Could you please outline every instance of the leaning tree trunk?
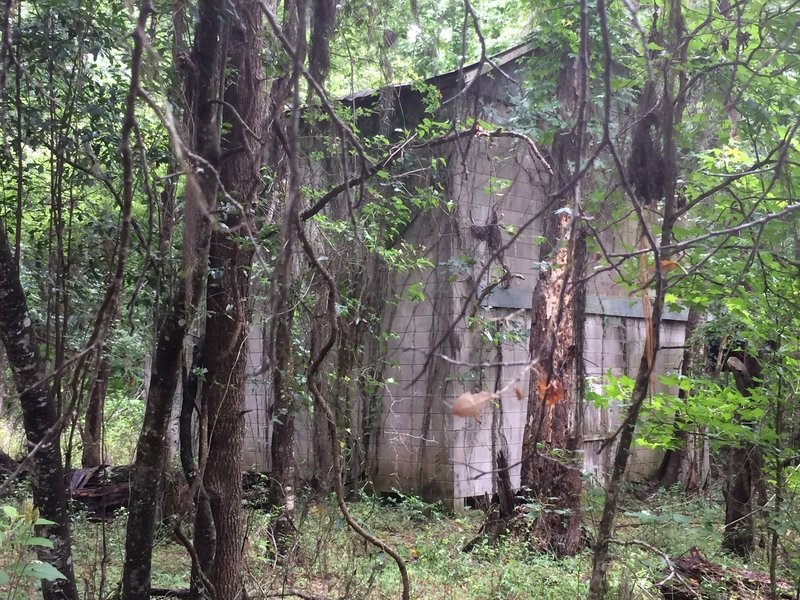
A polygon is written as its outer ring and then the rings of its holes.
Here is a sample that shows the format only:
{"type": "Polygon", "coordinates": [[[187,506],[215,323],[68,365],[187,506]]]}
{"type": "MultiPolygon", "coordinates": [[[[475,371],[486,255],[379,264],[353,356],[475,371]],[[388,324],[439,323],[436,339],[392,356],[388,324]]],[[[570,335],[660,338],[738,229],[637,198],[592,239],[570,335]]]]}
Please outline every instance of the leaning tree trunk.
{"type": "Polygon", "coordinates": [[[49,377],[44,362],[39,353],[36,336],[19,276],[19,269],[13,257],[5,229],[0,222],[0,335],[19,395],[29,450],[36,450],[33,460],[33,500],[43,518],[50,520],[54,524],[37,526],[38,534],[49,539],[53,544],[53,549],[37,546],[40,559],[55,566],[66,578],[53,581],[41,581],[44,600],[78,600],[72,564],[70,529],[64,473],[60,447],[59,421],[49,377]]]}
{"type": "Polygon", "coordinates": [[[226,224],[213,232],[210,256],[210,274],[207,286],[207,314],[203,354],[205,359],[206,379],[203,389],[203,402],[208,415],[208,455],[204,484],[209,497],[216,537],[216,552],[208,576],[219,599],[240,598],[242,591],[242,571],[243,527],[241,517],[242,472],[245,425],[245,371],[247,356],[249,280],[254,249],[251,238],[255,231],[252,212],[261,185],[262,138],[253,132],[261,132],[267,106],[261,57],[263,32],[263,16],[257,0],[238,0],[233,3],[233,11],[238,17],[229,24],[226,72],[230,73],[225,89],[223,119],[228,129],[221,142],[223,154],[229,157],[221,163],[220,180],[230,204],[225,206],[226,224]]]}

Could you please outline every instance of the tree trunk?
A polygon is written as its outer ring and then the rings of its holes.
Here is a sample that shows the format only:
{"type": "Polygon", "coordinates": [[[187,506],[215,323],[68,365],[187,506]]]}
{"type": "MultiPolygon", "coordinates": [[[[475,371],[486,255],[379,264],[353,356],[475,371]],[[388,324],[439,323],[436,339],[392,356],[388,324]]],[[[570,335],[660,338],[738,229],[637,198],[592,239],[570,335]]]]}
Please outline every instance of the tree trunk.
{"type": "Polygon", "coordinates": [[[281,314],[277,314],[272,317],[276,320],[274,345],[275,361],[273,376],[274,409],[272,424],[271,452],[272,478],[271,502],[274,507],[279,508],[281,512],[274,525],[274,532],[279,554],[285,550],[287,537],[293,532],[293,516],[294,492],[296,488],[294,450],[294,434],[295,404],[293,400],[293,385],[294,375],[291,339],[292,317],[289,307],[281,314]]]}
{"type": "Polygon", "coordinates": [[[725,523],[722,546],[727,550],[743,558],[748,558],[754,549],[754,525],[752,503],[752,488],[750,456],[752,449],[750,443],[739,447],[728,448],[726,465],[725,484],[723,492],[725,501],[725,523]]]}
{"type": "Polygon", "coordinates": [[[240,245],[225,233],[217,231],[213,236],[210,262],[213,274],[207,289],[207,303],[208,315],[205,334],[206,382],[203,388],[204,403],[208,412],[208,458],[204,480],[204,485],[209,497],[216,538],[216,551],[208,576],[215,589],[218,598],[236,598],[240,596],[242,587],[241,577],[243,528],[240,518],[243,462],[245,395],[244,375],[247,355],[247,333],[246,302],[248,294],[250,250],[240,245]]]}
{"type": "MultiPolygon", "coordinates": [[[[725,470],[725,483],[723,493],[725,501],[725,522],[722,547],[745,559],[749,558],[755,547],[753,499],[754,486],[760,476],[759,462],[757,458],[758,449],[751,442],[744,442],[726,449],[727,458],[725,470]]],[[[743,397],[749,397],[761,376],[760,362],[745,351],[736,356],[729,356],[726,361],[728,369],[733,372],[737,389],[743,397]]]]}
{"type": "Polygon", "coordinates": [[[45,441],[35,454],[32,488],[34,502],[42,517],[55,523],[37,527],[38,535],[48,538],[53,544],[53,549],[38,547],[37,551],[40,559],[55,566],[66,578],[53,581],[41,581],[45,600],[77,600],[78,596],[72,567],[71,542],[65,482],[60,446],[60,433],[53,430],[59,426],[52,386],[37,346],[37,340],[20,280],[18,267],[13,257],[5,229],[0,222],[0,335],[20,398],[24,425],[29,449],[33,449],[50,432],[52,439],[45,441]]]}
{"type": "Polygon", "coordinates": [[[89,401],[86,410],[82,439],[83,443],[82,456],[82,468],[97,467],[103,463],[102,442],[102,426],[105,398],[110,376],[110,360],[107,354],[103,353],[94,382],[91,389],[89,401]]]}
{"type": "Polygon", "coordinates": [[[142,430],[139,437],[131,483],[131,492],[126,539],[126,551],[123,578],[123,599],[128,600],[149,600],[153,536],[156,518],[158,487],[161,480],[167,441],[168,424],[181,366],[182,347],[194,310],[193,304],[186,299],[185,291],[181,285],[180,291],[173,300],[161,329],[152,368],[151,383],[146,404],[142,430]]]}
{"type": "MultiPolygon", "coordinates": [[[[606,497],[593,551],[593,561],[588,600],[600,600],[604,595],[609,559],[609,551],[621,488],[630,455],[636,426],[643,403],[647,397],[658,352],[666,286],[660,261],[668,257],[659,248],[671,243],[675,217],[675,188],[677,177],[677,156],[674,127],[681,119],[679,106],[677,112],[673,97],[676,76],[674,71],[665,66],[664,95],[660,102],[652,95],[644,94],[640,97],[639,124],[648,128],[647,121],[640,118],[646,114],[657,114],[661,125],[660,132],[663,148],[658,164],[663,186],[663,219],[660,239],[655,241],[651,220],[660,214],[647,212],[640,206],[646,202],[637,186],[635,192],[631,187],[632,169],[626,169],[615,157],[615,165],[628,197],[636,210],[639,221],[639,246],[652,257],[654,268],[652,276],[647,272],[647,254],[639,258],[639,281],[642,286],[642,301],[646,332],[645,349],[641,358],[628,408],[617,434],[617,444],[610,477],[606,487],[606,497]]],[[[672,1],[665,6],[666,36],[670,48],[677,48],[683,31],[683,21],[680,2],[672,1]]],[[[605,1],[598,0],[598,14],[605,47],[608,48],[608,31],[605,1]]],[[[606,65],[611,64],[610,56],[606,56],[606,65]]],[[[653,81],[648,81],[648,88],[655,85],[653,81]]],[[[605,92],[609,96],[611,91],[607,86],[605,92]]],[[[680,51],[676,49],[676,55],[680,57],[680,51]]]]}
{"type": "MultiPolygon", "coordinates": [[[[194,316],[197,300],[203,289],[206,278],[211,227],[210,216],[216,208],[217,180],[208,168],[194,167],[185,161],[182,165],[187,174],[186,181],[182,268],[159,328],[142,428],[138,441],[131,488],[122,593],[123,600],[149,600],[150,594],[152,550],[157,507],[155,502],[164,464],[169,420],[173,400],[181,372],[184,340],[194,316]]],[[[197,154],[215,169],[219,160],[219,125],[215,100],[223,68],[220,59],[221,15],[226,11],[221,0],[200,0],[198,7],[198,21],[191,63],[196,67],[188,83],[192,104],[193,146],[197,154]]]]}
{"type": "MultiPolygon", "coordinates": [[[[198,470],[194,455],[194,440],[193,417],[196,411],[200,381],[198,371],[204,368],[202,342],[193,348],[191,367],[188,372],[184,372],[182,391],[182,400],[179,421],[179,433],[180,461],[188,486],[192,490],[198,475],[198,470]]],[[[201,597],[202,589],[201,572],[206,573],[212,564],[216,549],[215,532],[208,495],[201,481],[193,499],[195,507],[195,533],[192,542],[199,563],[192,566],[189,595],[193,600],[201,597]]],[[[200,435],[204,435],[207,419],[201,419],[200,435]]],[[[208,414],[200,409],[203,415],[208,414]]]]}
{"type": "Polygon", "coordinates": [[[229,157],[221,163],[220,173],[221,185],[234,201],[224,207],[229,216],[224,226],[214,231],[211,244],[209,276],[207,286],[207,314],[203,354],[205,359],[206,381],[203,387],[203,401],[208,412],[208,457],[204,482],[209,497],[216,536],[216,552],[208,576],[219,599],[237,599],[242,593],[242,567],[243,527],[241,519],[241,493],[245,423],[245,371],[247,356],[249,280],[254,249],[249,237],[255,233],[252,210],[261,185],[262,141],[252,133],[261,131],[267,107],[261,58],[263,31],[263,17],[259,3],[254,0],[237,0],[233,7],[237,18],[230,23],[227,42],[228,50],[226,72],[230,73],[224,95],[223,119],[228,130],[222,140],[222,152],[229,157]]]}
{"type": "Polygon", "coordinates": [[[534,533],[541,547],[562,556],[577,554],[580,548],[581,455],[578,451],[580,443],[580,429],[576,426],[577,412],[581,410],[580,399],[576,393],[575,362],[576,328],[583,327],[581,293],[573,283],[581,278],[585,260],[585,244],[580,232],[574,243],[570,243],[571,216],[564,213],[556,215],[558,238],[565,243],[551,258],[554,267],[548,271],[541,271],[534,291],[530,345],[531,359],[537,361],[531,373],[528,413],[523,441],[523,461],[521,467],[521,482],[539,502],[542,511],[536,522],[534,533]]]}
{"type": "MultiPolygon", "coordinates": [[[[541,269],[533,295],[531,319],[530,356],[535,363],[531,371],[527,415],[523,439],[521,474],[521,484],[528,489],[542,508],[533,531],[540,546],[561,556],[576,554],[580,548],[580,509],[582,456],[579,451],[581,436],[582,397],[582,345],[584,321],[584,291],[581,282],[586,261],[585,236],[579,223],[581,184],[577,183],[561,200],[561,210],[550,213],[544,224],[545,241],[540,250],[540,261],[547,261],[550,267],[541,269]]],[[[579,114],[574,127],[555,134],[550,154],[553,176],[549,186],[552,192],[560,190],[569,178],[575,165],[579,165],[585,141],[585,93],[587,82],[585,46],[579,56],[559,71],[558,94],[564,116],[579,114]]]]}

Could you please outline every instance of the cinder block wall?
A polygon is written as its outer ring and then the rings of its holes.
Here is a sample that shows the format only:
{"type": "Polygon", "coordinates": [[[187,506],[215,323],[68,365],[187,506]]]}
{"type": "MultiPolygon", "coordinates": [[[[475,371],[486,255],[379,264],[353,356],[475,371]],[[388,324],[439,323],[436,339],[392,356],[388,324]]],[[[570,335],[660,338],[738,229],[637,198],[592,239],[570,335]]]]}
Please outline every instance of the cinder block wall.
{"type": "MultiPolygon", "coordinates": [[[[533,288],[536,283],[543,208],[548,174],[526,145],[507,139],[474,138],[464,158],[461,145],[448,147],[447,193],[453,210],[442,206],[417,219],[406,234],[406,241],[423,246],[434,267],[418,272],[393,274],[383,315],[384,328],[394,334],[387,346],[386,388],[379,411],[379,435],[374,447],[375,486],[378,491],[402,490],[461,508],[465,499],[493,492],[493,455],[501,449],[507,453],[513,485],[519,485],[519,464],[527,405],[528,382],[525,376],[516,385],[526,396],[520,402],[511,388],[494,406],[483,410],[481,421],[453,416],[451,406],[462,393],[498,389],[520,375],[528,358],[527,337],[533,288]],[[495,251],[485,233],[496,215],[501,243],[507,242],[514,231],[529,225],[503,254],[502,263],[513,276],[508,286],[498,286],[477,305],[478,295],[503,272],[498,264],[480,273],[495,251]],[[466,305],[466,314],[500,320],[523,333],[520,339],[495,348],[480,325],[469,329],[461,310],[466,305]],[[405,291],[419,283],[427,294],[423,301],[410,302],[405,291]]],[[[606,372],[634,374],[645,343],[641,303],[616,284],[609,273],[591,279],[587,289],[585,362],[590,384],[601,390],[606,372]]],[[[245,465],[269,471],[269,441],[273,416],[270,374],[261,370],[263,337],[257,326],[251,331],[247,426],[245,465]]],[[[615,405],[603,410],[587,404],[584,417],[585,471],[602,482],[613,447],[598,454],[600,444],[619,427],[621,410],[615,405]]],[[[313,427],[308,414],[302,412],[296,419],[295,453],[300,477],[309,478],[315,474],[313,427]]],[[[661,328],[662,346],[682,346],[685,315],[669,313],[661,328]]],[[[608,248],[619,250],[636,244],[636,223],[626,221],[614,232],[603,234],[608,248]]],[[[636,449],[629,476],[636,478],[650,475],[657,467],[661,456],[643,449],[636,449]]],[[[659,352],[657,373],[678,371],[682,350],[674,348],[659,352]]]]}

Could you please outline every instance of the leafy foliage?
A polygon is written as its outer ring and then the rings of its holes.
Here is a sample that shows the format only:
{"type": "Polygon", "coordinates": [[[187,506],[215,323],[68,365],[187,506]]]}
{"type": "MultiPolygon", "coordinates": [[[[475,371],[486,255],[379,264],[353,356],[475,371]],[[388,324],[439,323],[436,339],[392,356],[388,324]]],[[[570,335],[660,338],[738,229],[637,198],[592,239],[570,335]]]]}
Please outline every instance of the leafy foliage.
{"type": "Polygon", "coordinates": [[[37,509],[28,501],[24,505],[21,511],[13,505],[3,505],[0,509],[2,513],[0,520],[0,578],[0,587],[9,599],[25,599],[30,597],[33,585],[42,580],[51,581],[65,577],[51,565],[36,558],[35,551],[40,548],[53,549],[53,543],[50,539],[37,536],[34,530],[36,526],[52,524],[52,522],[40,517],[37,509]]]}

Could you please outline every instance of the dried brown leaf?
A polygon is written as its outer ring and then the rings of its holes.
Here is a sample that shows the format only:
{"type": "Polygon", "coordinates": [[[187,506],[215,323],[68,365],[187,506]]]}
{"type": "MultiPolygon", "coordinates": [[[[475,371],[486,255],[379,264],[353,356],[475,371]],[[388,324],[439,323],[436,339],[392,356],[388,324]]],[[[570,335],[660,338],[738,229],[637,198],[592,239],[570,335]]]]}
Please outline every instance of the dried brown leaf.
{"type": "Polygon", "coordinates": [[[453,414],[460,417],[474,417],[477,419],[481,410],[492,398],[493,394],[486,391],[475,393],[468,392],[461,395],[455,402],[452,407],[453,414]]]}

